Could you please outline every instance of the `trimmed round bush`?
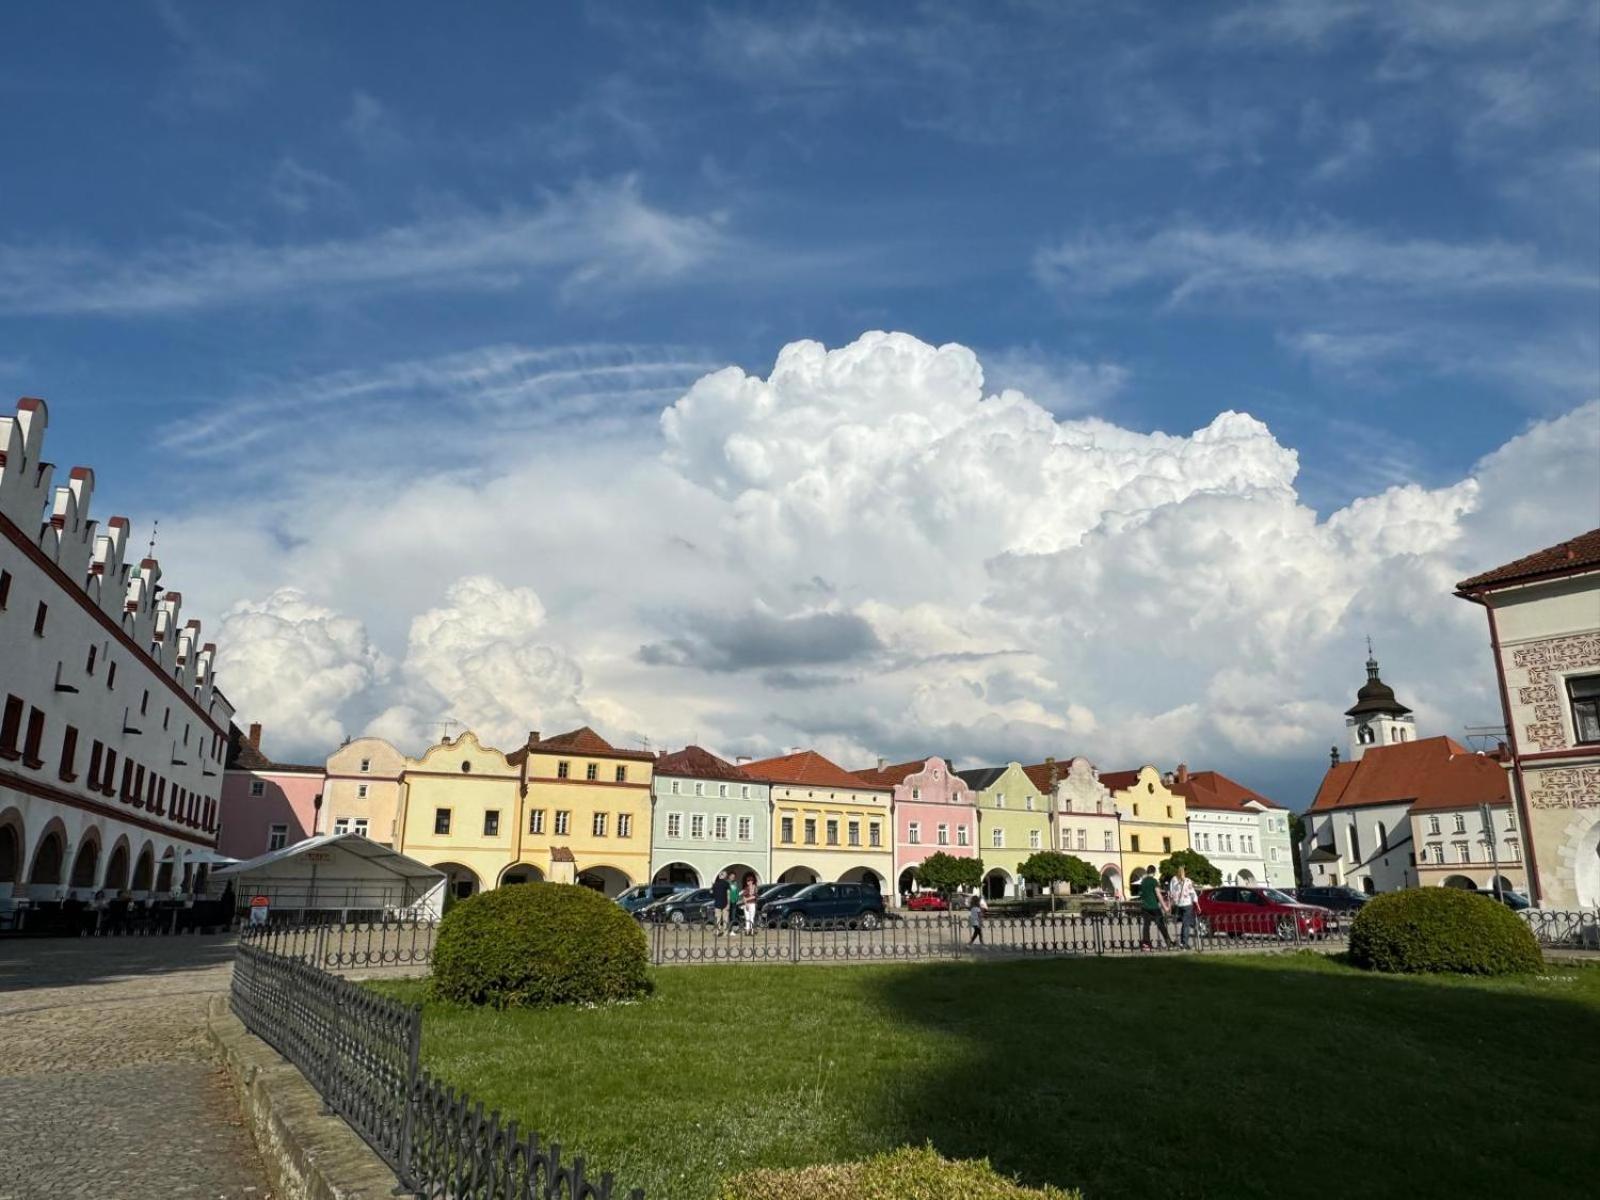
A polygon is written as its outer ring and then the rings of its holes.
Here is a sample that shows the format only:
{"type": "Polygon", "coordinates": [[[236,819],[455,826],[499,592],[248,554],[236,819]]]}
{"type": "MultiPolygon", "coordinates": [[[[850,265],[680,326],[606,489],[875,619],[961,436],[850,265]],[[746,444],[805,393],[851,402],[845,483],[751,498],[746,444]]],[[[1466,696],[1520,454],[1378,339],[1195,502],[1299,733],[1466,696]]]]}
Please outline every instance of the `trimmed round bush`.
{"type": "Polygon", "coordinates": [[[1500,975],[1538,971],[1544,963],[1536,939],[1525,922],[1500,902],[1462,889],[1438,887],[1413,889],[1379,895],[1363,906],[1352,924],[1349,951],[1352,962],[1368,969],[1396,973],[1440,972],[1479,975],[1500,975]]]}
{"type": "Polygon", "coordinates": [[[789,1169],[763,1169],[740,1174],[722,1182],[717,1200],[1081,1200],[1081,1193],[1047,1186],[1041,1189],[1026,1187],[995,1172],[986,1160],[954,1161],[943,1159],[933,1149],[907,1147],[857,1163],[829,1164],[789,1169]]]}
{"type": "Polygon", "coordinates": [[[527,883],[504,886],[457,902],[442,919],[433,953],[432,993],[438,998],[499,1008],[611,1002],[637,997],[650,991],[646,937],[632,917],[597,891],[569,884],[527,883]]]}

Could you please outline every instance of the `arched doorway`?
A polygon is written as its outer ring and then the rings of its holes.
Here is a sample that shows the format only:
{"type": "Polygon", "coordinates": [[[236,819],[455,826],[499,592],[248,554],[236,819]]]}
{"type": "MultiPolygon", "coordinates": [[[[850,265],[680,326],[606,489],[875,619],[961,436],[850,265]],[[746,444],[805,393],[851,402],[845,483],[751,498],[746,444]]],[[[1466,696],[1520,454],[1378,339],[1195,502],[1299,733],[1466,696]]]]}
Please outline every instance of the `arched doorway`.
{"type": "Polygon", "coordinates": [[[91,829],[85,836],[76,853],[69,879],[69,886],[74,889],[94,890],[96,881],[100,847],[98,830],[91,829]]]}
{"type": "Polygon", "coordinates": [[[130,891],[137,892],[149,892],[154,877],[155,867],[155,859],[152,844],[146,841],[140,852],[134,869],[130,891]]]}
{"type": "Polygon", "coordinates": [[[1375,882],[1370,875],[1361,879],[1361,889],[1364,894],[1371,895],[1375,895],[1377,890],[1375,882]]]}
{"type": "Polygon", "coordinates": [[[1007,895],[1011,887],[1012,881],[1010,876],[1005,870],[998,868],[993,868],[985,875],[982,885],[983,896],[988,900],[995,900],[1003,898],[1007,895]]]}
{"type": "Polygon", "coordinates": [[[652,883],[664,885],[685,885],[695,888],[700,887],[700,876],[696,868],[684,862],[673,862],[665,865],[655,872],[652,883]]]}
{"type": "Polygon", "coordinates": [[[1452,875],[1445,878],[1441,885],[1445,887],[1466,890],[1476,890],[1476,882],[1465,875],[1452,875]]]}
{"type": "Polygon", "coordinates": [[[107,864],[106,872],[102,886],[109,894],[113,895],[128,888],[129,868],[129,850],[126,836],[120,836],[114,846],[107,864]]]}
{"type": "Polygon", "coordinates": [[[818,882],[820,877],[816,871],[810,868],[802,866],[795,866],[789,868],[780,874],[777,882],[809,885],[818,882]]]}
{"type": "Polygon", "coordinates": [[[1120,870],[1114,865],[1107,865],[1101,871],[1101,885],[1103,889],[1109,896],[1118,897],[1122,895],[1122,876],[1120,870]]]}
{"type": "Polygon", "coordinates": [[[732,863],[722,869],[723,873],[731,869],[734,873],[736,884],[741,886],[747,875],[754,875],[757,885],[764,882],[759,871],[753,867],[743,863],[732,863]]]}
{"type": "Polygon", "coordinates": [[[1600,821],[1596,821],[1573,840],[1574,889],[1578,906],[1582,908],[1600,907],[1600,821]]]}
{"type": "Polygon", "coordinates": [[[610,866],[602,865],[586,868],[578,874],[576,882],[582,886],[601,892],[612,899],[631,886],[631,880],[623,871],[610,866]]]}
{"type": "Polygon", "coordinates": [[[533,864],[519,863],[507,867],[502,873],[500,880],[500,886],[544,881],[545,876],[541,869],[533,864]]]}
{"type": "Polygon", "coordinates": [[[28,879],[29,884],[43,886],[60,885],[63,881],[64,862],[66,846],[65,834],[57,821],[44,835],[35,849],[28,879]]]}
{"type": "Polygon", "coordinates": [[[158,893],[165,893],[171,891],[173,886],[175,863],[175,854],[173,848],[169,847],[163,854],[159,867],[156,874],[155,889],[158,893]]]}
{"type": "Polygon", "coordinates": [[[840,876],[838,882],[860,884],[869,890],[882,892],[884,883],[883,877],[873,870],[863,866],[850,868],[840,876]]]}
{"type": "Polygon", "coordinates": [[[1256,880],[1252,872],[1247,869],[1241,869],[1237,874],[1237,883],[1240,885],[1250,885],[1255,884],[1256,880]]]}
{"type": "Polygon", "coordinates": [[[464,865],[448,862],[429,864],[445,875],[445,885],[446,895],[455,899],[465,899],[477,893],[481,886],[480,880],[474,871],[464,865]]]}
{"type": "Polygon", "coordinates": [[[903,897],[908,896],[916,890],[916,874],[914,869],[909,867],[901,872],[898,881],[898,894],[903,897]]]}
{"type": "Polygon", "coordinates": [[[1488,886],[1489,890],[1493,892],[1497,889],[1501,893],[1518,891],[1515,883],[1508,877],[1500,875],[1492,878],[1488,886]]]}
{"type": "Polygon", "coordinates": [[[23,850],[25,844],[24,827],[19,810],[9,808],[0,817],[0,889],[20,882],[23,850]]]}

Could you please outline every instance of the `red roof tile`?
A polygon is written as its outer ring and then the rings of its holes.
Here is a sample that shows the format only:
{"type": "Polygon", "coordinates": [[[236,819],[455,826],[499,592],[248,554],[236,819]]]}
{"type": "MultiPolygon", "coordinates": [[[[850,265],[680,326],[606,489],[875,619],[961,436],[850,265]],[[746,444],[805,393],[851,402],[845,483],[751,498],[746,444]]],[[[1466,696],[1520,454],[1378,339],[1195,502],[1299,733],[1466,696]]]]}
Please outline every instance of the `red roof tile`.
{"type": "Polygon", "coordinates": [[[749,778],[779,783],[807,785],[832,788],[890,790],[865,783],[854,775],[814,751],[807,750],[794,754],[757,761],[743,766],[742,770],[749,778]]]}
{"type": "Polygon", "coordinates": [[[1110,790],[1114,792],[1128,789],[1138,782],[1140,771],[1135,770],[1131,771],[1100,772],[1099,781],[1110,790]]]}
{"type": "Polygon", "coordinates": [[[668,775],[709,779],[748,781],[750,777],[739,767],[696,745],[690,745],[679,751],[661,756],[655,760],[654,772],[655,776],[668,775]]]}
{"type": "Polygon", "coordinates": [[[887,789],[892,789],[904,782],[908,776],[922,772],[926,766],[928,759],[919,759],[909,762],[851,772],[854,778],[867,787],[887,789]]]}
{"type": "Polygon", "coordinates": [[[1213,771],[1190,772],[1186,781],[1176,782],[1170,787],[1172,791],[1185,797],[1187,807],[1208,810],[1233,811],[1243,810],[1246,804],[1253,801],[1271,809],[1282,809],[1281,805],[1221,774],[1213,771]]]}
{"type": "Polygon", "coordinates": [[[543,753],[565,753],[598,757],[621,758],[654,761],[655,756],[645,751],[622,750],[614,747],[588,725],[575,730],[536,741],[506,755],[508,761],[514,765],[519,764],[527,757],[528,749],[543,753]]]}
{"type": "Polygon", "coordinates": [[[1600,527],[1466,579],[1457,584],[1457,590],[1462,593],[1479,590],[1491,590],[1496,586],[1530,581],[1541,578],[1558,576],[1581,570],[1600,568],[1600,527]]]}
{"type": "Polygon", "coordinates": [[[1329,769],[1309,811],[1315,812],[1382,804],[1409,803],[1413,809],[1467,808],[1481,804],[1502,805],[1509,804],[1509,788],[1505,770],[1494,758],[1474,753],[1445,735],[1411,742],[1368,748],[1359,760],[1336,764],[1329,769]]]}

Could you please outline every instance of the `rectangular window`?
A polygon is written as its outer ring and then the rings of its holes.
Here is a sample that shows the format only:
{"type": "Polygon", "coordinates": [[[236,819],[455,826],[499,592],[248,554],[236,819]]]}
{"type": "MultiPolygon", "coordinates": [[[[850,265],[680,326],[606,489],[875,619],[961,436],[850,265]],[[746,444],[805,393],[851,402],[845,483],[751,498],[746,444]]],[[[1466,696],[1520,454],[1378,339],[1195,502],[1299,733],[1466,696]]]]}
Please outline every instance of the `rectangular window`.
{"type": "Polygon", "coordinates": [[[1111,852],[1114,848],[1114,834],[1110,829],[1103,832],[1103,849],[1111,852]]]}
{"type": "Polygon", "coordinates": [[[781,837],[781,841],[786,844],[793,844],[794,840],[794,818],[786,816],[781,819],[780,825],[781,837]]]}
{"type": "Polygon", "coordinates": [[[260,780],[251,780],[249,787],[249,794],[253,797],[259,797],[264,795],[264,782],[260,780]]]}
{"type": "Polygon", "coordinates": [[[1439,817],[1435,816],[1428,817],[1428,833],[1438,835],[1441,831],[1439,817]]]}
{"type": "Polygon", "coordinates": [[[817,844],[817,823],[815,818],[806,818],[804,822],[804,844],[811,845],[817,844]]]}
{"type": "Polygon", "coordinates": [[[729,786],[724,783],[718,785],[718,792],[719,798],[727,798],[729,795],[729,786]]]}
{"type": "Polygon", "coordinates": [[[1457,813],[1454,817],[1454,832],[1458,833],[1463,833],[1466,831],[1465,814],[1457,813]]]}
{"type": "Polygon", "coordinates": [[[847,833],[848,845],[857,847],[860,846],[860,821],[850,820],[847,826],[847,833]]]}
{"type": "Polygon", "coordinates": [[[741,785],[741,798],[745,799],[749,799],[751,794],[749,785],[741,785]]]}
{"type": "Polygon", "coordinates": [[[369,792],[369,785],[365,784],[358,784],[356,794],[358,799],[364,799],[368,798],[369,792]]]}
{"type": "Polygon", "coordinates": [[[18,742],[21,735],[23,716],[25,706],[22,698],[14,695],[8,695],[5,702],[3,717],[0,717],[0,756],[12,759],[20,757],[18,742]]]}
{"type": "Polygon", "coordinates": [[[86,665],[86,674],[90,676],[94,674],[99,648],[97,644],[91,644],[88,650],[86,665]]]}
{"type": "Polygon", "coordinates": [[[969,835],[968,827],[962,825],[957,828],[957,844],[960,846],[967,846],[969,835]]]}
{"type": "Polygon", "coordinates": [[[1141,850],[1139,835],[1130,835],[1130,848],[1133,853],[1139,853],[1141,850]]]}
{"type": "Polygon", "coordinates": [[[837,819],[827,819],[825,823],[826,835],[826,844],[835,846],[839,844],[839,823],[837,819]]]}
{"type": "Polygon", "coordinates": [[[1162,837],[1162,848],[1164,853],[1170,854],[1172,850],[1172,841],[1171,837],[1162,837]]]}
{"type": "Polygon", "coordinates": [[[1568,678],[1566,682],[1570,701],[1575,739],[1580,744],[1590,744],[1600,742],[1600,674],[1568,678]]]}
{"type": "Polygon", "coordinates": [[[349,832],[349,819],[345,817],[340,817],[335,820],[333,829],[333,833],[337,835],[345,834],[349,832]]]}
{"type": "Polygon", "coordinates": [[[1003,848],[1004,844],[1004,830],[1000,827],[995,827],[991,832],[991,842],[993,847],[998,848],[1003,848]]]}
{"type": "Polygon", "coordinates": [[[753,840],[753,819],[748,816],[739,816],[737,826],[738,840],[746,842],[753,840]]]}
{"type": "Polygon", "coordinates": [[[675,839],[682,837],[682,814],[677,812],[667,813],[666,822],[666,838],[675,839]]]}
{"type": "Polygon", "coordinates": [[[533,835],[543,835],[545,828],[545,809],[534,809],[529,811],[528,834],[533,835]]]}
{"type": "Polygon", "coordinates": [[[483,837],[499,837],[500,814],[498,810],[487,810],[484,815],[483,830],[483,837]]]}
{"type": "Polygon", "coordinates": [[[920,800],[920,788],[916,787],[912,787],[911,798],[914,800],[920,800]]]}
{"type": "Polygon", "coordinates": [[[1034,796],[1030,794],[1025,797],[1025,807],[1027,811],[1034,811],[1034,796]]]}
{"type": "Polygon", "coordinates": [[[1003,793],[995,793],[995,807],[1002,810],[1005,806],[1005,798],[1003,793]]]}
{"type": "Polygon", "coordinates": [[[727,840],[730,826],[730,821],[728,816],[719,814],[714,818],[714,836],[719,840],[727,840]]]}
{"type": "Polygon", "coordinates": [[[626,782],[627,776],[627,769],[625,765],[619,765],[615,767],[615,782],[621,783],[626,782]]]}
{"type": "Polygon", "coordinates": [[[362,817],[353,818],[353,832],[357,835],[363,837],[367,837],[369,824],[368,818],[362,817]]]}
{"type": "Polygon", "coordinates": [[[1077,831],[1077,849],[1081,851],[1087,850],[1087,830],[1080,827],[1077,831]]]}
{"type": "Polygon", "coordinates": [[[555,814],[554,835],[559,836],[568,836],[570,828],[570,810],[556,810],[555,814]]]}
{"type": "Polygon", "coordinates": [[[118,755],[116,751],[108,747],[106,753],[100,786],[102,793],[108,796],[114,793],[115,786],[115,772],[118,755]]]}
{"type": "Polygon", "coordinates": [[[882,847],[882,835],[880,822],[875,821],[869,822],[869,845],[874,848],[882,847]]]}
{"type": "Polygon", "coordinates": [[[1424,860],[1435,863],[1442,863],[1444,860],[1442,843],[1430,843],[1425,847],[1424,856],[1424,860]]]}
{"type": "Polygon", "coordinates": [[[36,769],[44,765],[40,755],[44,731],[45,715],[43,711],[37,708],[30,707],[23,750],[23,761],[26,766],[36,769]]]}
{"type": "Polygon", "coordinates": [[[76,779],[75,762],[78,737],[78,731],[75,727],[68,725],[64,732],[60,755],[59,776],[63,781],[72,781],[76,779]]]}
{"type": "Polygon", "coordinates": [[[557,765],[557,779],[567,779],[569,776],[570,766],[568,762],[564,761],[559,761],[557,765]]]}
{"type": "Polygon", "coordinates": [[[146,689],[143,693],[140,706],[140,712],[141,716],[146,715],[148,710],[149,693],[146,689]]]}
{"type": "Polygon", "coordinates": [[[1513,810],[1508,809],[1505,818],[1505,829],[1508,831],[1514,831],[1516,828],[1515,816],[1513,810]]]}
{"type": "Polygon", "coordinates": [[[1468,842],[1462,841],[1453,842],[1453,848],[1456,854],[1458,863],[1470,863],[1470,847],[1468,842]]]}
{"type": "Polygon", "coordinates": [[[1029,846],[1032,850],[1041,848],[1041,831],[1034,829],[1029,831],[1029,846]]]}
{"type": "Polygon", "coordinates": [[[585,778],[589,781],[596,781],[598,778],[598,764],[591,762],[586,765],[586,771],[585,778]]]}
{"type": "Polygon", "coordinates": [[[949,829],[948,825],[942,823],[937,826],[936,831],[937,844],[941,846],[949,845],[949,829]]]}
{"type": "Polygon", "coordinates": [[[1279,861],[1279,847],[1275,846],[1270,848],[1270,860],[1275,863],[1279,861]]]}
{"type": "Polygon", "coordinates": [[[35,636],[43,637],[45,631],[48,609],[47,604],[41,601],[37,605],[33,629],[35,636]]]}
{"type": "Polygon", "coordinates": [[[592,836],[597,837],[607,837],[608,814],[604,812],[594,812],[592,820],[592,836]]]}
{"type": "Polygon", "coordinates": [[[360,759],[359,768],[360,772],[365,773],[370,771],[371,760],[368,758],[360,759]]]}
{"type": "Polygon", "coordinates": [[[1166,808],[1166,815],[1168,819],[1172,819],[1173,813],[1172,806],[1168,805],[1166,808]]]}
{"type": "Polygon", "coordinates": [[[694,839],[703,839],[705,836],[705,815],[696,813],[691,815],[690,822],[690,837],[694,839]]]}
{"type": "Polygon", "coordinates": [[[920,822],[910,822],[908,826],[907,838],[908,844],[915,845],[920,844],[920,822]]]}
{"type": "Polygon", "coordinates": [[[0,570],[0,611],[6,610],[12,579],[10,572],[0,570]]]}
{"type": "Polygon", "coordinates": [[[619,813],[617,823],[617,837],[624,839],[631,838],[632,828],[632,815],[627,813],[619,813]]]}
{"type": "Polygon", "coordinates": [[[698,797],[703,797],[705,794],[705,786],[703,782],[696,782],[694,786],[694,794],[698,797]]]}
{"type": "Polygon", "coordinates": [[[435,813],[434,832],[436,836],[446,836],[450,834],[452,813],[449,808],[436,808],[435,813]]]}
{"type": "Polygon", "coordinates": [[[123,770],[120,791],[120,798],[124,801],[130,801],[133,797],[133,776],[134,760],[125,758],[123,765],[123,770]]]}
{"type": "Polygon", "coordinates": [[[670,794],[675,795],[681,795],[680,782],[676,780],[670,781],[670,794]]]}
{"type": "Polygon", "coordinates": [[[284,848],[287,843],[287,824],[274,824],[269,827],[267,846],[267,851],[274,851],[284,848]]]}
{"type": "MultiPolygon", "coordinates": [[[[117,669],[117,663],[113,661],[108,664],[106,683],[108,690],[114,689],[117,669]]],[[[186,738],[185,744],[188,743],[186,738]]]]}

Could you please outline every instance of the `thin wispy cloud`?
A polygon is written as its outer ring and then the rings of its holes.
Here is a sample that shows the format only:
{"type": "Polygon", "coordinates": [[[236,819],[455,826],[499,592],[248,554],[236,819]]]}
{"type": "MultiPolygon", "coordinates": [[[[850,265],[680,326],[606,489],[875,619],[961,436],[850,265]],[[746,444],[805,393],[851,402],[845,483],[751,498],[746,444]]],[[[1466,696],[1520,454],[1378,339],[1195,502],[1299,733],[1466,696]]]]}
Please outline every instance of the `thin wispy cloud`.
{"type": "Polygon", "coordinates": [[[606,184],[588,183],[546,197],[541,204],[426,218],[349,238],[269,244],[260,241],[176,242],[124,254],[77,242],[0,246],[0,313],[152,315],[247,303],[308,301],[342,293],[392,289],[491,290],[513,288],[531,277],[554,279],[568,298],[662,284],[730,251],[734,243],[718,218],[665,211],[646,201],[634,176],[606,184]]]}

